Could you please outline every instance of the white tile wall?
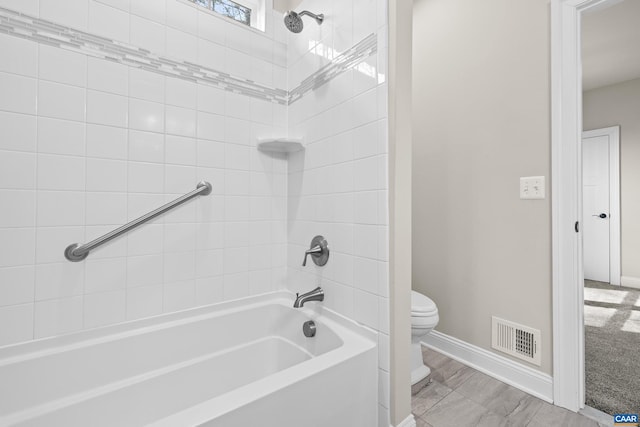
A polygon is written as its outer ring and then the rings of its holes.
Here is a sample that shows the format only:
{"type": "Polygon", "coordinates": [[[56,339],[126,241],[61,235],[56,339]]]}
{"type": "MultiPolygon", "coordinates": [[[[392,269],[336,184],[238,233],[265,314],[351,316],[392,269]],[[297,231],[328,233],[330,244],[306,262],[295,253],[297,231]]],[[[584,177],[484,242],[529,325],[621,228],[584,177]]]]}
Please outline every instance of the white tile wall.
{"type": "MultiPolygon", "coordinates": [[[[386,63],[386,41],[372,57],[291,105],[288,112],[290,134],[303,138],[307,149],[290,156],[288,179],[288,287],[295,292],[304,292],[320,284],[326,291],[325,305],[379,332],[379,425],[387,427],[389,423],[389,371],[388,246],[387,155],[386,66],[377,66],[386,63]],[[328,264],[322,268],[311,265],[301,267],[301,259],[313,236],[321,233],[328,241],[331,253],[328,264]]],[[[362,0],[328,2],[320,0],[304,0],[300,8],[324,13],[329,17],[320,28],[309,20],[299,35],[288,34],[288,48],[289,90],[330,60],[372,33],[386,34],[386,1],[362,0]]]]}
{"type": "Polygon", "coordinates": [[[0,5],[135,45],[163,55],[193,62],[279,88],[292,89],[312,73],[371,33],[378,33],[378,54],[286,107],[0,34],[0,172],[0,201],[15,208],[0,213],[0,345],[75,331],[273,290],[287,282],[289,289],[302,293],[321,283],[326,292],[325,305],[379,332],[379,425],[388,426],[389,337],[386,67],[386,0],[305,0],[300,7],[327,15],[322,27],[307,19],[304,31],[296,36],[284,30],[279,12],[269,16],[266,35],[244,28],[177,0],[32,0],[20,2],[0,0],[0,5]],[[85,242],[192,189],[198,180],[211,180],[214,194],[187,205],[92,253],[85,263],[70,263],[63,258],[62,251],[71,242],[85,242]],[[255,150],[255,138],[286,135],[303,138],[307,150],[287,157],[267,155],[255,150]],[[317,233],[326,236],[332,251],[327,267],[300,267],[303,251],[317,233]]]}
{"type": "MultiPolygon", "coordinates": [[[[212,88],[6,35],[0,35],[0,192],[1,205],[11,207],[0,211],[0,346],[120,322],[267,291],[283,285],[287,256],[262,257],[260,263],[250,262],[252,253],[286,252],[286,157],[265,155],[255,149],[255,137],[286,133],[286,113],[274,120],[272,105],[212,88]],[[62,257],[66,245],[86,242],[193,189],[200,179],[213,183],[213,195],[196,200],[93,252],[84,263],[71,263],[62,257]]],[[[270,84],[274,70],[285,70],[287,58],[273,57],[274,45],[286,50],[281,30],[278,35],[243,28],[176,0],[35,0],[22,2],[0,1],[0,5],[85,31],[126,42],[162,54],[227,70],[226,55],[240,58],[246,76],[266,75],[270,84]]]]}
{"type": "Polygon", "coordinates": [[[89,2],[80,0],[39,0],[40,6],[40,17],[51,21],[83,30],[87,30],[88,22],[89,2]]]}

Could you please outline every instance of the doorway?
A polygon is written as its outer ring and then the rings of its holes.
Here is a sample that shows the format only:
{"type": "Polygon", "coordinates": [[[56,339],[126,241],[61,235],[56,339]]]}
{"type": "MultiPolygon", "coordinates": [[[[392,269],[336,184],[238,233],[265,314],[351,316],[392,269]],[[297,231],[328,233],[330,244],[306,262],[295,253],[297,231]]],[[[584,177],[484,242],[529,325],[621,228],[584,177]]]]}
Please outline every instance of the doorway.
{"type": "MultiPolygon", "coordinates": [[[[583,249],[587,213],[582,211],[584,207],[582,175],[583,81],[581,50],[581,28],[584,16],[624,3],[637,5],[638,2],[615,0],[552,0],[552,7],[552,200],[553,299],[554,347],[554,404],[576,411],[585,407],[585,347],[584,264],[586,260],[583,249]]],[[[618,122],[609,122],[585,127],[591,129],[621,125],[624,140],[628,131],[627,126],[618,122]]],[[[628,67],[619,67],[610,59],[603,70],[624,69],[628,71],[628,67]]],[[[613,382],[623,382],[628,373],[616,372],[617,376],[611,378],[613,382]]],[[[627,318],[617,329],[630,328],[627,318]]],[[[624,261],[622,261],[621,276],[624,285],[624,261]]],[[[588,215],[599,215],[607,212],[596,212],[588,215]]],[[[608,343],[611,348],[616,347],[617,343],[608,343]]],[[[623,224],[626,216],[622,212],[621,217],[623,224]]],[[[622,240],[627,239],[622,231],[622,240]]],[[[621,259],[625,259],[623,248],[621,259]]],[[[632,412],[638,408],[627,408],[632,412]]],[[[624,159],[624,146],[621,150],[624,159]]],[[[621,163],[621,170],[626,169],[621,163]]]]}
{"type": "MultiPolygon", "coordinates": [[[[584,131],[582,141],[583,232],[585,367],[585,405],[609,414],[632,412],[640,408],[640,377],[640,357],[636,351],[640,346],[640,321],[635,320],[640,313],[636,306],[640,292],[621,286],[621,252],[627,254],[635,246],[632,229],[639,220],[633,210],[637,181],[628,169],[636,169],[640,164],[634,163],[634,147],[640,143],[640,127],[634,124],[640,112],[640,35],[637,30],[637,23],[640,16],[640,2],[627,0],[621,2],[604,4],[599,10],[583,14],[581,19],[582,97],[582,119],[584,131]],[[620,216],[626,218],[622,236],[626,239],[627,247],[621,248],[620,216]],[[628,194],[621,194],[622,184],[628,194]]],[[[627,262],[622,268],[630,272],[636,262],[627,262]]]]}

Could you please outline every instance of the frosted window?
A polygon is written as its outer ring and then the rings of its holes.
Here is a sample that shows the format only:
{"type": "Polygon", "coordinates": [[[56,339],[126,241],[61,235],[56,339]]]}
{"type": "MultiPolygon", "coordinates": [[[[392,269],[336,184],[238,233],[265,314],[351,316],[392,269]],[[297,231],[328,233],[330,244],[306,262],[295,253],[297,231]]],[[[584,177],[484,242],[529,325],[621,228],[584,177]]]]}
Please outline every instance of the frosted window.
{"type": "Polygon", "coordinates": [[[248,7],[230,0],[190,0],[200,6],[205,7],[218,13],[249,26],[251,25],[251,14],[252,10],[248,7]]]}

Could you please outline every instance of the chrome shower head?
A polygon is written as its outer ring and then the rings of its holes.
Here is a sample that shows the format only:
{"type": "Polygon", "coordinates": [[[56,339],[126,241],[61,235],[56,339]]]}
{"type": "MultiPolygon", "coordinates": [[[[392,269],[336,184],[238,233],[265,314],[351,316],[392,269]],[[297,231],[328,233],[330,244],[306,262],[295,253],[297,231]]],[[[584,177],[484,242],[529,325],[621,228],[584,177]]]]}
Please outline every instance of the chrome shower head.
{"type": "Polygon", "coordinates": [[[284,24],[291,32],[296,33],[300,33],[304,27],[303,22],[300,16],[296,12],[292,11],[288,11],[284,17],[284,24]]]}
{"type": "Polygon", "coordinates": [[[308,11],[304,11],[297,13],[294,11],[287,11],[284,16],[284,21],[285,25],[291,32],[296,33],[300,33],[303,29],[304,25],[302,20],[302,16],[306,15],[310,16],[315,19],[318,25],[322,24],[325,15],[321,14],[317,15],[308,11]]]}

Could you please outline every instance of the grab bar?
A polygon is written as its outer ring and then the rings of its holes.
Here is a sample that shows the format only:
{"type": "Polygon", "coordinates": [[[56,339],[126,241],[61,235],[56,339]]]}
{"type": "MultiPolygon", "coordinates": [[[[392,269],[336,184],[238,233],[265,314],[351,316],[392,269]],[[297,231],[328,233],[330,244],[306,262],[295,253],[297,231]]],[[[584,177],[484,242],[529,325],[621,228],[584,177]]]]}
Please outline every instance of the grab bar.
{"type": "Polygon", "coordinates": [[[200,195],[209,195],[212,191],[212,186],[209,182],[201,181],[194,190],[154,210],[84,245],[80,246],[76,243],[69,245],[65,250],[64,255],[69,261],[76,262],[82,261],[89,255],[90,251],[119,236],[184,203],[200,195]]]}

